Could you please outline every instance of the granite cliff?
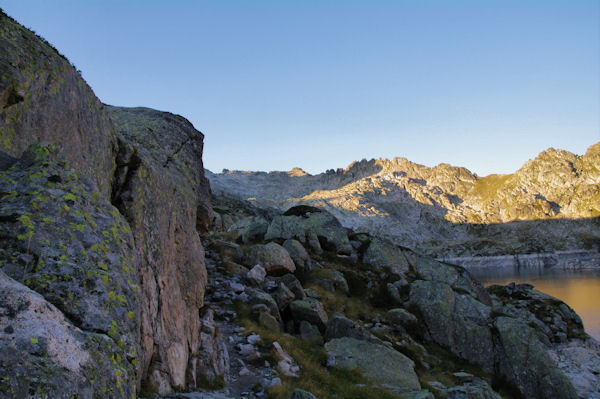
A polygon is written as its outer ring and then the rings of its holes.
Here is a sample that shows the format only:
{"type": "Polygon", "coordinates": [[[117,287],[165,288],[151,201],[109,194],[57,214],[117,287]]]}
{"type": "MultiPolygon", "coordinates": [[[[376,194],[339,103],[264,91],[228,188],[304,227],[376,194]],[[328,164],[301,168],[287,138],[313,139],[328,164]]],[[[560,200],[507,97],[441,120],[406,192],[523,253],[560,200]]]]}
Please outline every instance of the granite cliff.
{"type": "Polygon", "coordinates": [[[206,234],[212,215],[208,182],[204,179],[202,163],[203,137],[187,120],[172,114],[147,109],[107,107],[100,102],[72,65],[48,43],[0,12],[0,142],[2,153],[0,180],[0,215],[2,291],[2,324],[0,352],[4,383],[17,398],[36,392],[45,397],[68,397],[77,392],[83,397],[130,397],[143,390],[162,393],[198,386],[204,371],[196,366],[204,350],[200,341],[200,315],[206,282],[204,252],[199,236],[206,234]],[[45,327],[49,319],[58,326],[54,329],[45,327]],[[28,311],[38,313],[36,318],[26,317],[28,311]],[[56,328],[64,332],[57,338],[56,328]]]}

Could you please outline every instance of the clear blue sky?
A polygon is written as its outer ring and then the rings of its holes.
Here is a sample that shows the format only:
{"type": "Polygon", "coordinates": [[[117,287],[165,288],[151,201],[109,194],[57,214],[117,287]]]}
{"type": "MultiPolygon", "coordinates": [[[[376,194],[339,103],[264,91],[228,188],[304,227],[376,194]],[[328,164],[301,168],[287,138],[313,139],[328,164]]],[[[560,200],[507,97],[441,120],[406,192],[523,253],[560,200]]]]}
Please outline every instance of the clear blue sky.
{"type": "Polygon", "coordinates": [[[181,114],[205,134],[205,166],[210,169],[287,170],[297,166],[313,173],[344,166],[358,159],[401,156],[431,166],[441,162],[464,166],[481,175],[512,172],[540,151],[551,146],[582,154],[589,145],[600,140],[600,4],[597,0],[485,1],[230,1],[0,0],[0,8],[47,39],[74,63],[103,102],[125,106],[146,106],[181,114]]]}

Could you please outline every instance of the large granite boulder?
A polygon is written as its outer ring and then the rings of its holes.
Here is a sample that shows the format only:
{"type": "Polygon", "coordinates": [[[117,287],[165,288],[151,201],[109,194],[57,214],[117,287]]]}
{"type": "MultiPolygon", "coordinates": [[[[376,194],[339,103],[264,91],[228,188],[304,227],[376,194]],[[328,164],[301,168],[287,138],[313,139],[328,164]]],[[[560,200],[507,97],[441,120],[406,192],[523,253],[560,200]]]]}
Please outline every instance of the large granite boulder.
{"type": "Polygon", "coordinates": [[[115,167],[114,158],[116,140],[113,126],[102,104],[69,61],[53,47],[32,32],[19,24],[0,10],[0,150],[18,158],[31,143],[46,142],[54,144],[70,163],[83,176],[90,178],[96,185],[102,197],[106,198],[110,195],[112,178],[115,167]]]}
{"type": "Polygon", "coordinates": [[[306,298],[302,300],[295,300],[288,305],[293,318],[298,323],[303,320],[307,321],[312,324],[317,326],[321,331],[325,330],[328,319],[328,317],[323,307],[322,303],[315,299],[311,298],[306,298]]]}
{"type": "Polygon", "coordinates": [[[308,253],[302,244],[298,241],[294,239],[290,239],[283,242],[282,246],[287,250],[291,257],[297,269],[305,270],[310,264],[310,258],[308,253]]]}
{"type": "Polygon", "coordinates": [[[291,208],[282,215],[276,216],[269,225],[265,238],[267,240],[282,240],[294,239],[313,248],[321,248],[325,250],[347,255],[351,254],[352,249],[345,229],[333,215],[328,212],[318,208],[302,205],[291,208]],[[317,242],[314,242],[316,237],[317,242]]]}
{"type": "Polygon", "coordinates": [[[491,320],[491,309],[468,294],[457,293],[448,285],[438,281],[429,281],[417,280],[410,285],[410,298],[408,306],[420,314],[429,334],[434,341],[448,348],[455,354],[480,366],[487,372],[492,373],[494,369],[494,359],[492,334],[488,326],[491,320]]]}
{"type": "Polygon", "coordinates": [[[442,282],[450,286],[454,289],[468,292],[484,304],[491,306],[492,302],[488,294],[479,281],[474,278],[467,270],[460,266],[439,262],[431,258],[409,251],[404,252],[412,267],[421,280],[425,280],[442,282]]]}
{"type": "Polygon", "coordinates": [[[507,317],[497,317],[493,323],[498,335],[499,341],[495,348],[499,372],[517,386],[519,390],[525,397],[540,398],[558,398],[573,399],[578,398],[577,392],[564,374],[557,367],[545,348],[539,341],[534,330],[521,321],[507,317]]]}
{"type": "MultiPolygon", "coordinates": [[[[502,306],[502,300],[494,294],[494,313],[491,307],[479,301],[478,297],[487,297],[480,294],[477,284],[471,283],[469,274],[464,274],[460,268],[432,261],[423,263],[417,268],[420,276],[429,279],[413,281],[410,285],[410,295],[408,306],[424,323],[428,338],[448,349],[454,354],[479,366],[486,372],[499,374],[525,397],[553,397],[576,398],[577,394],[572,384],[548,353],[550,348],[543,343],[551,344],[544,332],[553,330],[527,312],[527,302],[548,298],[527,291],[527,287],[520,289],[508,288],[508,291],[500,288],[491,289],[492,293],[503,295],[513,292],[521,292],[522,297],[521,310],[512,312],[512,318],[502,313],[502,309],[515,310],[515,306],[502,306]]],[[[571,320],[572,314],[552,297],[555,312],[571,320]]],[[[538,303],[530,306],[542,312],[549,311],[538,303]]],[[[557,319],[552,317],[544,319],[552,321],[557,319]]]]}
{"type": "MultiPolygon", "coordinates": [[[[90,379],[99,382],[95,385],[88,381],[84,385],[90,394],[103,396],[101,379],[106,381],[113,397],[129,397],[136,391],[135,366],[139,359],[140,315],[138,267],[133,238],[129,226],[116,209],[99,194],[93,183],[67,167],[67,163],[52,145],[29,147],[20,159],[9,168],[0,172],[0,191],[2,198],[0,205],[0,269],[10,277],[3,280],[15,294],[1,289],[0,313],[8,316],[2,340],[8,348],[2,354],[12,358],[21,353],[24,357],[14,377],[22,380],[20,387],[37,385],[36,374],[28,374],[27,369],[43,357],[45,363],[57,370],[64,370],[66,380],[90,379]],[[93,377],[77,365],[65,366],[64,362],[97,363],[88,370],[103,377],[93,377]],[[70,360],[68,351],[61,355],[58,351],[72,347],[74,359],[70,360]],[[30,339],[34,347],[20,345],[30,339]],[[19,285],[16,281],[34,290],[37,294],[19,285]],[[21,316],[12,321],[16,309],[21,316]]],[[[57,372],[55,383],[62,374],[57,372]]]]}
{"type": "Polygon", "coordinates": [[[367,248],[364,253],[362,258],[362,262],[375,268],[375,269],[385,271],[397,275],[405,275],[409,268],[409,264],[402,251],[398,246],[384,240],[376,238],[372,238],[369,243],[367,248]]]}
{"type": "Polygon", "coordinates": [[[257,244],[249,248],[246,252],[244,258],[244,264],[250,267],[260,264],[268,272],[295,272],[295,267],[294,263],[286,249],[278,244],[272,242],[265,245],[257,244]]]}
{"type": "Polygon", "coordinates": [[[417,374],[415,373],[413,361],[399,352],[386,346],[346,337],[334,339],[325,344],[325,348],[334,361],[336,367],[358,371],[379,386],[386,388],[398,393],[417,391],[421,389],[417,374]]]}
{"type": "Polygon", "coordinates": [[[0,271],[0,323],[3,327],[0,331],[0,368],[2,375],[0,386],[0,398],[22,398],[31,397],[32,392],[38,397],[69,399],[74,397],[74,392],[78,398],[90,399],[99,397],[130,398],[135,395],[134,368],[130,361],[122,358],[123,351],[114,339],[105,334],[82,330],[73,324],[61,311],[38,294],[0,271]]]}

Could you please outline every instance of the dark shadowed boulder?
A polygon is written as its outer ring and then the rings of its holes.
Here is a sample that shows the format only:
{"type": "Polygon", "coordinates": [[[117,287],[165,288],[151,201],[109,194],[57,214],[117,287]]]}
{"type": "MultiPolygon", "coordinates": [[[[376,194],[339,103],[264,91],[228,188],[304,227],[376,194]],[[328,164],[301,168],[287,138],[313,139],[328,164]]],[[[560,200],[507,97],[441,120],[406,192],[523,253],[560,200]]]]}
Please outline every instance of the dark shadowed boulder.
{"type": "Polygon", "coordinates": [[[304,320],[315,325],[322,331],[324,331],[328,318],[322,304],[317,300],[310,298],[306,298],[302,300],[296,300],[290,303],[289,307],[293,318],[297,322],[304,320]]]}
{"type": "Polygon", "coordinates": [[[308,253],[302,244],[298,241],[294,239],[291,239],[284,241],[283,246],[289,253],[297,268],[302,270],[309,266],[310,260],[308,253]]]}
{"type": "Polygon", "coordinates": [[[548,398],[552,397],[570,399],[578,398],[576,391],[568,379],[558,368],[543,346],[537,338],[534,330],[519,320],[507,317],[497,317],[494,326],[498,334],[499,342],[495,349],[498,360],[499,372],[516,385],[520,391],[525,397],[548,398]]]}
{"type": "Polygon", "coordinates": [[[335,367],[359,371],[379,386],[384,387],[398,393],[416,391],[421,389],[418,377],[414,370],[414,365],[413,361],[399,352],[389,347],[351,338],[340,338],[332,340],[325,344],[325,348],[334,359],[335,367]]]}
{"type": "Polygon", "coordinates": [[[417,280],[411,284],[409,307],[415,309],[421,316],[429,333],[434,341],[448,348],[457,355],[479,365],[488,372],[493,372],[494,366],[494,358],[492,336],[488,324],[491,320],[491,309],[469,295],[456,293],[447,284],[436,281],[427,281],[417,280]]]}
{"type": "Polygon", "coordinates": [[[403,254],[403,251],[397,246],[387,241],[376,238],[372,238],[368,246],[363,255],[362,261],[378,270],[385,271],[392,274],[404,276],[409,269],[408,262],[403,254]]]}

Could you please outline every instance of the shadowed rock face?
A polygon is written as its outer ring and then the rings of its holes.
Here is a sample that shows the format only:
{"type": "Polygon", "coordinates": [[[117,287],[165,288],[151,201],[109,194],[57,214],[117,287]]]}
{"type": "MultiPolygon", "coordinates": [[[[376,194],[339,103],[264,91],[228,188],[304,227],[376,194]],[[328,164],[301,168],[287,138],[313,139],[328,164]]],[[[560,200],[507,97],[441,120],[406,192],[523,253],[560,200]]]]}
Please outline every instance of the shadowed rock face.
{"type": "Polygon", "coordinates": [[[69,397],[74,392],[83,392],[82,397],[109,395],[120,398],[130,397],[135,391],[135,358],[138,351],[140,308],[138,298],[138,263],[135,255],[133,238],[128,224],[115,208],[96,191],[94,184],[66,167],[67,163],[51,145],[30,147],[9,169],[0,172],[0,237],[0,268],[5,274],[0,291],[0,311],[3,328],[0,332],[0,362],[5,363],[22,356],[23,360],[18,369],[7,368],[3,371],[14,385],[24,390],[39,390],[50,397],[69,397]],[[45,362],[55,372],[29,374],[27,370],[38,362],[45,362]],[[61,376],[80,387],[68,388],[60,383],[61,376]]]}
{"type": "Polygon", "coordinates": [[[176,387],[196,386],[196,375],[185,376],[189,365],[194,368],[201,354],[198,340],[200,324],[198,309],[202,306],[206,281],[204,253],[196,227],[205,232],[207,228],[210,208],[208,185],[204,178],[201,160],[203,136],[184,118],[168,113],[142,108],[127,108],[107,107],[119,133],[119,148],[115,184],[113,188],[113,201],[125,216],[131,226],[140,263],[141,305],[141,350],[138,376],[153,390],[165,395],[176,387]]]}
{"type": "MultiPolygon", "coordinates": [[[[200,315],[206,282],[204,254],[199,235],[205,234],[212,219],[209,188],[202,166],[203,135],[182,117],[144,108],[126,109],[104,106],[66,59],[47,43],[0,12],[0,137],[2,178],[1,203],[3,238],[0,243],[1,267],[10,277],[40,294],[85,333],[92,330],[96,341],[85,345],[101,377],[94,378],[83,372],[55,373],[53,378],[77,383],[96,380],[95,388],[76,390],[84,395],[108,396],[107,392],[96,392],[97,387],[113,387],[110,397],[129,397],[142,387],[163,394],[179,388],[193,388],[198,384],[208,349],[200,341],[200,315]],[[41,140],[53,144],[34,147],[22,154],[28,146],[41,140]],[[91,352],[100,347],[98,357],[91,352]]],[[[25,376],[43,354],[13,345],[1,360],[3,364],[19,357],[23,359],[14,377],[25,376]]],[[[55,389],[51,397],[63,397],[55,389]]],[[[54,364],[51,358],[43,361],[54,364]]]]}
{"type": "Polygon", "coordinates": [[[114,169],[114,160],[115,140],[113,126],[102,104],[72,65],[56,49],[0,11],[0,128],[0,150],[17,157],[31,144],[39,142],[49,142],[55,145],[82,175],[94,181],[102,195],[107,195],[110,191],[110,186],[114,169]]]}

